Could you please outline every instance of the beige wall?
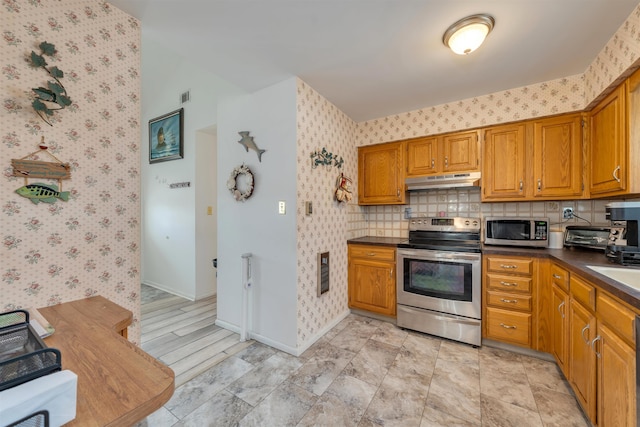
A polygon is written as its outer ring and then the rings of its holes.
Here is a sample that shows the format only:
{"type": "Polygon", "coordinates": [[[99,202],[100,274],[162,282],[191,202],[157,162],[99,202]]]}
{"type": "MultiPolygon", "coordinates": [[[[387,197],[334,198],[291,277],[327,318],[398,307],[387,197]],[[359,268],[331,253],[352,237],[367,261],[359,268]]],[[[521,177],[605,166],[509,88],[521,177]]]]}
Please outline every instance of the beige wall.
{"type": "MultiPolygon", "coordinates": [[[[0,46],[2,65],[1,155],[4,174],[0,181],[0,233],[4,243],[0,251],[0,312],[17,308],[40,307],[96,295],[102,295],[134,312],[134,324],[129,333],[130,340],[139,341],[140,201],[140,23],[104,1],[83,0],[41,1],[15,0],[4,4],[0,19],[4,38],[0,46]],[[42,135],[50,146],[49,151],[62,161],[71,164],[71,179],[62,181],[62,190],[71,192],[70,200],[36,204],[14,193],[26,180],[11,176],[10,159],[21,158],[37,150],[42,135]],[[25,60],[44,41],[54,44],[59,52],[50,62],[66,73],[62,81],[74,104],[55,116],[55,122],[51,127],[40,119],[30,106],[31,88],[44,85],[48,77],[44,70],[31,68],[25,60]]],[[[53,160],[39,153],[39,160],[53,160]]],[[[43,180],[30,179],[29,183],[43,180]]]]}

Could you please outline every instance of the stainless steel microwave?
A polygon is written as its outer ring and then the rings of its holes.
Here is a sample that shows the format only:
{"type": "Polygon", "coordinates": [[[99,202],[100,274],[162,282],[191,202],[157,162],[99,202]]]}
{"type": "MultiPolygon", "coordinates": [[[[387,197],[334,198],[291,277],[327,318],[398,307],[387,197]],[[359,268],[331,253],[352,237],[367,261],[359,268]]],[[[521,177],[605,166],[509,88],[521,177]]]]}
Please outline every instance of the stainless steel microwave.
{"type": "Polygon", "coordinates": [[[484,243],[488,245],[501,245],[531,247],[548,247],[550,224],[549,218],[528,218],[506,217],[489,217],[484,219],[484,243]]]}

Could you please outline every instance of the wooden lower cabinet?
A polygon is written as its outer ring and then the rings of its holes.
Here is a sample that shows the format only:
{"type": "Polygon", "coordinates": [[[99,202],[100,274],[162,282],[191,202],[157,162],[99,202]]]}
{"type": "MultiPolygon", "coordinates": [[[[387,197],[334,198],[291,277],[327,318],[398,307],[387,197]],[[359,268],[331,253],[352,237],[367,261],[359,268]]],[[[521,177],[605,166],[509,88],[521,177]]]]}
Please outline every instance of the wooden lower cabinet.
{"type": "Polygon", "coordinates": [[[544,267],[544,262],[527,257],[509,257],[502,255],[484,255],[483,260],[483,337],[502,342],[531,348],[551,353],[571,386],[584,412],[594,426],[601,427],[636,426],[637,411],[636,404],[636,380],[635,320],[640,311],[619,300],[586,279],[553,262],[544,267]],[[536,333],[547,335],[548,345],[543,348],[534,346],[536,333]],[[545,332],[536,331],[540,325],[548,325],[545,332]],[[506,270],[520,272],[506,275],[506,270]],[[548,309],[541,309],[540,304],[547,305],[548,309]],[[536,290],[549,295],[540,295],[536,290]]]}
{"type": "Polygon", "coordinates": [[[593,424],[596,424],[596,355],[591,346],[591,341],[595,338],[596,326],[596,319],[594,315],[575,300],[571,299],[569,311],[569,381],[581,406],[593,424]]]}
{"type": "Polygon", "coordinates": [[[390,316],[396,316],[396,291],[395,268],[395,249],[388,247],[350,244],[348,248],[348,304],[350,308],[356,308],[390,316]]]}
{"type": "Polygon", "coordinates": [[[486,338],[530,348],[535,348],[534,332],[536,327],[535,304],[535,272],[537,261],[530,257],[520,257],[485,255],[483,259],[483,310],[484,314],[483,329],[483,336],[486,338]]]}
{"type": "Polygon", "coordinates": [[[636,386],[635,380],[636,376],[636,355],[635,350],[620,338],[610,329],[604,325],[598,325],[598,333],[599,341],[594,345],[599,355],[598,359],[597,418],[597,425],[601,427],[636,426],[636,408],[635,404],[636,386]]]}
{"type": "Polygon", "coordinates": [[[551,302],[552,310],[550,314],[551,318],[551,332],[552,352],[560,369],[567,378],[569,376],[568,365],[568,356],[569,352],[568,339],[569,317],[568,315],[569,305],[569,295],[561,288],[553,283],[551,292],[552,294],[551,302]]]}

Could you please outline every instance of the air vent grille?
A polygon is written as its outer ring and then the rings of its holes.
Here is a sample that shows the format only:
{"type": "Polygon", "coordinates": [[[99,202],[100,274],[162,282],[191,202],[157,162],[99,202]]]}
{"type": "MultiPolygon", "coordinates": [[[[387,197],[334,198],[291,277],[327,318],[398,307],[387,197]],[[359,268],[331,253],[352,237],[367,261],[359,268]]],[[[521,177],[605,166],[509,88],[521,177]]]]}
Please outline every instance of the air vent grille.
{"type": "Polygon", "coordinates": [[[190,101],[190,91],[186,91],[180,95],[181,104],[183,104],[190,101]]]}

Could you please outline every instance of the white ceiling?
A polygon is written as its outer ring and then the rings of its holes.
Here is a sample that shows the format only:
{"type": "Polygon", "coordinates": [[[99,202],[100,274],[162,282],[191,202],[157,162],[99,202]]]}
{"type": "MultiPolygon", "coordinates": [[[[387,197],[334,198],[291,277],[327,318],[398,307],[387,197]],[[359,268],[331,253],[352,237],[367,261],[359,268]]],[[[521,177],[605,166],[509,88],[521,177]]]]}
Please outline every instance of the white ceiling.
{"type": "Polygon", "coordinates": [[[143,36],[185,57],[230,82],[248,91],[254,91],[297,75],[357,122],[582,73],[638,4],[638,0],[394,0],[108,0],[115,6],[141,20],[143,36]],[[442,44],[442,36],[448,25],[475,12],[494,15],[496,25],[483,46],[468,56],[456,56],[442,44]]]}

